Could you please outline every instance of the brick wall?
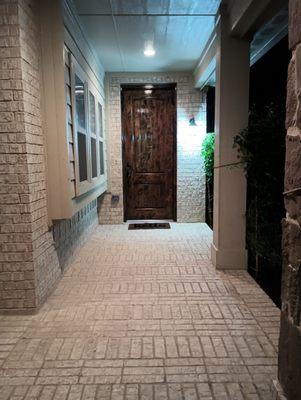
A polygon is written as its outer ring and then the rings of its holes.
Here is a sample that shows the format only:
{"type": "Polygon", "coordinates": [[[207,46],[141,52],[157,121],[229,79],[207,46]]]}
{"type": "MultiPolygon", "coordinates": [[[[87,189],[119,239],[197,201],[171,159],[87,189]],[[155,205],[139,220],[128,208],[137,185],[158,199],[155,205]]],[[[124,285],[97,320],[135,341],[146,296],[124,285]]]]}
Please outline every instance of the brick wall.
{"type": "Polygon", "coordinates": [[[288,75],[287,118],[286,160],[285,171],[285,203],[287,215],[283,225],[283,266],[282,301],[281,329],[279,347],[279,380],[286,395],[289,400],[301,399],[301,291],[301,172],[301,57],[301,2],[297,0],[290,0],[289,13],[289,44],[292,51],[292,58],[289,66],[288,75]]]}
{"type": "Polygon", "coordinates": [[[0,312],[33,311],[41,305],[53,288],[61,275],[61,265],[65,264],[67,258],[82,238],[83,227],[97,223],[96,202],[80,212],[70,222],[66,221],[56,224],[55,237],[57,244],[53,239],[53,233],[48,226],[45,173],[45,153],[40,94],[42,91],[40,73],[39,25],[34,0],[2,0],[0,4],[0,171],[0,312]]]}
{"type": "Polygon", "coordinates": [[[79,246],[83,244],[89,237],[91,232],[98,224],[97,204],[97,200],[92,201],[92,202],[77,213],[69,220],[57,221],[54,222],[53,231],[53,236],[54,238],[56,251],[59,259],[60,265],[63,270],[67,267],[68,263],[72,260],[75,253],[79,246]]]}
{"type": "Polygon", "coordinates": [[[122,170],[121,123],[120,85],[131,83],[177,83],[177,119],[178,123],[177,134],[177,216],[178,222],[196,222],[205,220],[205,179],[202,162],[200,155],[201,143],[206,131],[205,120],[205,99],[199,90],[194,89],[193,85],[192,76],[182,73],[124,73],[118,74],[110,73],[106,75],[106,105],[107,113],[106,128],[108,144],[109,186],[109,192],[101,198],[99,205],[101,223],[111,224],[123,222],[123,203],[122,170]],[[198,128],[190,128],[188,122],[190,115],[194,115],[197,123],[198,128]],[[111,194],[119,196],[119,202],[112,205],[111,200],[111,194]]]}
{"type": "Polygon", "coordinates": [[[36,281],[36,271],[46,269],[44,265],[48,257],[52,261],[51,270],[48,274],[48,280],[55,281],[59,273],[58,261],[53,255],[54,248],[52,244],[51,235],[48,231],[45,183],[45,168],[40,103],[38,33],[33,8],[33,1],[2,1],[0,6],[1,16],[1,47],[0,52],[1,74],[1,116],[1,151],[1,267],[0,271],[1,292],[0,309],[34,309],[40,302],[47,291],[44,280],[36,281]],[[43,253],[45,261],[41,262],[43,253]]]}

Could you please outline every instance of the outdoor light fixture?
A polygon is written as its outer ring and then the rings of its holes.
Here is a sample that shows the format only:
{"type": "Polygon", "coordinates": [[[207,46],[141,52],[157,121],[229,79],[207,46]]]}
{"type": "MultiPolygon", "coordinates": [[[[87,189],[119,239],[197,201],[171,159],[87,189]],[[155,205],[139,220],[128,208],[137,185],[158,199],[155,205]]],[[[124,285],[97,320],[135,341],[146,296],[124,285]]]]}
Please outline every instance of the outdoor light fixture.
{"type": "Polygon", "coordinates": [[[189,118],[189,126],[197,126],[194,115],[191,115],[189,118]]]}
{"type": "Polygon", "coordinates": [[[145,56],[147,57],[151,57],[155,55],[156,54],[155,50],[153,46],[153,41],[148,40],[148,41],[145,42],[144,53],[145,56]]]}

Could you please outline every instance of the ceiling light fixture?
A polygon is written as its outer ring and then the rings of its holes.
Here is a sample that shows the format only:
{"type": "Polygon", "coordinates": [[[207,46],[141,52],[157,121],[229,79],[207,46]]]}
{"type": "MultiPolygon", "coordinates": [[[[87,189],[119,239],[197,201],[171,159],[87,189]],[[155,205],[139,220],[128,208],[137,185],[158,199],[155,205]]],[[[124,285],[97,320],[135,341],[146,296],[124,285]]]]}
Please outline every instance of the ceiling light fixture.
{"type": "Polygon", "coordinates": [[[153,49],[145,49],[144,51],[144,55],[148,57],[151,57],[155,55],[155,50],[153,49]]]}
{"type": "Polygon", "coordinates": [[[144,51],[144,55],[147,57],[151,57],[155,55],[156,54],[155,50],[153,46],[153,42],[151,41],[146,41],[145,44],[144,51]]]}

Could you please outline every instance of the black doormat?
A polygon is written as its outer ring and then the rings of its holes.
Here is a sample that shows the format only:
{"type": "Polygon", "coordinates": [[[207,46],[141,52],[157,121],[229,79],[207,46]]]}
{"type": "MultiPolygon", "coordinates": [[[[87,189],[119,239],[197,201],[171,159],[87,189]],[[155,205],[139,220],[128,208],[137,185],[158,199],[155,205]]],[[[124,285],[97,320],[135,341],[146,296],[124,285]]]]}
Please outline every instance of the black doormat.
{"type": "Polygon", "coordinates": [[[128,230],[139,230],[154,229],[170,229],[170,224],[168,223],[132,223],[134,224],[129,224],[128,230]]]}

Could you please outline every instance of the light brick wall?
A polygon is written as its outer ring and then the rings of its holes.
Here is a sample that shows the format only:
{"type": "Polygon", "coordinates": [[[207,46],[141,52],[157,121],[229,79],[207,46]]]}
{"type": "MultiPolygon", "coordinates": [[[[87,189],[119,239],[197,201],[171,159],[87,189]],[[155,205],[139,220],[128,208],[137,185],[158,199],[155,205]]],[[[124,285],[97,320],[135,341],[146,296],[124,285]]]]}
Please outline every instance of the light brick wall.
{"type": "Polygon", "coordinates": [[[58,261],[54,254],[53,242],[47,226],[47,216],[45,182],[45,168],[40,103],[39,56],[38,28],[34,16],[34,2],[29,0],[19,1],[2,1],[0,6],[1,22],[1,47],[0,52],[1,74],[0,116],[1,146],[0,152],[1,160],[1,228],[0,309],[35,309],[47,294],[49,288],[56,280],[60,272],[58,261]],[[44,281],[47,273],[47,288],[44,281]],[[40,277],[43,269],[43,279],[40,277]]]}
{"type": "Polygon", "coordinates": [[[40,34],[36,8],[36,2],[32,0],[19,1],[19,16],[20,38],[22,65],[22,89],[24,109],[24,124],[26,135],[26,147],[28,174],[29,192],[26,200],[29,206],[29,211],[31,214],[31,223],[33,254],[36,288],[36,306],[39,306],[45,299],[55,284],[60,275],[60,269],[53,242],[52,235],[48,228],[48,223],[46,193],[45,152],[43,130],[42,123],[41,96],[42,89],[40,75],[40,45],[39,38],[40,34]]]}
{"type": "Polygon", "coordinates": [[[0,312],[33,311],[41,305],[53,288],[61,275],[61,265],[66,263],[67,256],[72,253],[83,237],[83,227],[94,226],[97,222],[96,202],[79,212],[70,222],[64,221],[56,225],[56,233],[60,232],[56,245],[53,239],[53,233],[48,226],[45,172],[45,148],[40,95],[42,91],[40,75],[40,37],[35,0],[3,0],[0,4],[0,163],[0,312]]]}
{"type": "Polygon", "coordinates": [[[108,73],[106,77],[106,101],[107,117],[106,122],[108,146],[109,186],[108,193],[101,198],[99,205],[100,223],[109,224],[122,223],[124,218],[123,213],[122,159],[121,136],[121,109],[120,84],[138,83],[177,83],[177,118],[178,124],[177,133],[177,222],[196,222],[205,220],[205,177],[200,153],[202,141],[206,132],[205,119],[205,99],[199,90],[194,89],[192,75],[183,73],[108,73]],[[189,115],[194,115],[197,123],[197,128],[188,127],[189,115]],[[111,195],[119,195],[119,201],[116,205],[111,203],[111,195]]]}

